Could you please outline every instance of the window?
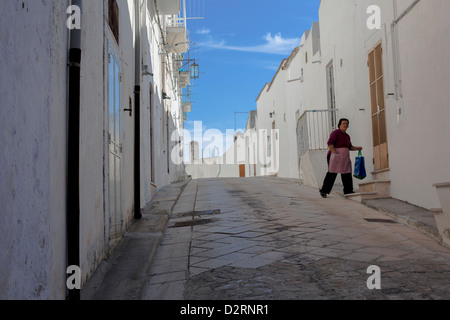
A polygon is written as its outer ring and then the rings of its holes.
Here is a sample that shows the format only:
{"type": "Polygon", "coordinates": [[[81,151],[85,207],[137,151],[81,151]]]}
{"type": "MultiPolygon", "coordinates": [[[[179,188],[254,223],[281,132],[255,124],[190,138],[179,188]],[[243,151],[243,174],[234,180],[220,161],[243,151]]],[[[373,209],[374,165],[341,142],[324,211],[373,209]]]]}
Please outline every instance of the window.
{"type": "Polygon", "coordinates": [[[108,18],[109,26],[115,38],[117,43],[119,43],[119,9],[116,0],[109,0],[108,5],[108,10],[109,16],[108,18]]]}

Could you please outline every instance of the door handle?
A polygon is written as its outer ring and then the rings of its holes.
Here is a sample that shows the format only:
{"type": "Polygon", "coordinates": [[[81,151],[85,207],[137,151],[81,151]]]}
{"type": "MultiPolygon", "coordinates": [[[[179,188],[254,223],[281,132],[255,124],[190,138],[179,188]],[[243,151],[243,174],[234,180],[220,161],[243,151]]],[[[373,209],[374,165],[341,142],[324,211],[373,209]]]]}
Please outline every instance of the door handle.
{"type": "Polygon", "coordinates": [[[132,100],[130,96],[129,99],[129,108],[123,110],[126,112],[129,112],[129,116],[132,117],[132,100]]]}
{"type": "Polygon", "coordinates": [[[132,117],[132,109],[131,108],[127,109],[128,108],[124,109],[124,112],[129,112],[129,116],[132,117]]]}

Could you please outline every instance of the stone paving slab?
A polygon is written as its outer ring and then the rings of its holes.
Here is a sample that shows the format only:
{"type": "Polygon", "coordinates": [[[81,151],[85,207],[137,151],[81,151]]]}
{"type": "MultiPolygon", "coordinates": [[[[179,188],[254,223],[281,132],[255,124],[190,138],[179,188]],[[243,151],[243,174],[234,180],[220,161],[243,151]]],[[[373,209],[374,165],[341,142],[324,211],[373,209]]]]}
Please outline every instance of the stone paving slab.
{"type": "MultiPolygon", "coordinates": [[[[211,223],[167,230],[166,237],[161,244],[161,249],[168,248],[173,239],[180,238],[189,242],[188,265],[184,273],[174,269],[155,267],[145,290],[145,299],[159,299],[214,300],[229,299],[236,300],[259,299],[270,300],[285,299],[449,299],[450,250],[425,234],[396,221],[381,212],[339,196],[332,196],[324,201],[315,190],[284,179],[258,178],[249,180],[229,179],[216,180],[212,179],[195,181],[196,193],[191,186],[190,198],[196,194],[195,200],[184,197],[183,211],[190,206],[193,211],[220,209],[222,213],[211,223]],[[367,267],[373,264],[381,266],[383,290],[370,291],[367,287],[367,267]],[[171,291],[175,286],[184,293],[171,291]]],[[[158,263],[163,255],[155,257],[158,263]]],[[[192,220],[203,218],[192,216],[192,220]]]]}
{"type": "MultiPolygon", "coordinates": [[[[147,207],[141,210],[142,218],[138,220],[134,220],[110,256],[101,263],[93,275],[83,287],[81,293],[81,300],[140,300],[149,277],[156,253],[158,252],[172,211],[179,197],[190,180],[170,185],[160,189],[147,207]]],[[[172,249],[168,254],[168,258],[173,258],[181,253],[172,249]]]]}
{"type": "Polygon", "coordinates": [[[82,299],[85,300],[139,300],[141,296],[142,284],[146,282],[151,266],[153,253],[159,248],[159,236],[148,236],[140,237],[126,236],[122,241],[115,253],[109,260],[105,261],[83,290],[82,299]],[[96,278],[102,278],[97,280],[96,278]]]}
{"type": "Polygon", "coordinates": [[[408,224],[428,234],[436,239],[437,241],[442,242],[442,239],[439,233],[433,212],[399,200],[397,199],[389,198],[387,199],[383,199],[363,200],[363,204],[367,206],[384,212],[387,214],[400,220],[404,223],[408,224]]]}
{"type": "MultiPolygon", "coordinates": [[[[128,241],[143,241],[161,230],[157,249],[150,250],[153,257],[135,257],[146,266],[147,279],[134,282],[126,280],[132,276],[133,265],[129,266],[129,271],[118,272],[126,259],[110,269],[103,267],[103,279],[110,279],[101,285],[106,288],[103,295],[97,294],[97,298],[160,300],[214,300],[227,299],[236,300],[259,299],[269,300],[338,299],[450,299],[450,249],[441,245],[425,231],[418,231],[425,223],[413,225],[370,205],[365,205],[334,195],[322,200],[317,190],[302,185],[295,179],[258,177],[249,179],[214,179],[192,180],[186,185],[173,187],[183,192],[175,198],[175,190],[164,190],[144,212],[144,219],[127,233],[128,241]],[[382,290],[367,290],[367,267],[372,264],[379,266],[382,271],[382,290]],[[106,293],[115,280],[123,295],[106,293]],[[204,213],[213,210],[220,210],[220,214],[204,213]]],[[[395,202],[390,202],[390,210],[395,211],[395,202]]],[[[406,206],[402,206],[399,211],[407,214],[406,206]]]]}

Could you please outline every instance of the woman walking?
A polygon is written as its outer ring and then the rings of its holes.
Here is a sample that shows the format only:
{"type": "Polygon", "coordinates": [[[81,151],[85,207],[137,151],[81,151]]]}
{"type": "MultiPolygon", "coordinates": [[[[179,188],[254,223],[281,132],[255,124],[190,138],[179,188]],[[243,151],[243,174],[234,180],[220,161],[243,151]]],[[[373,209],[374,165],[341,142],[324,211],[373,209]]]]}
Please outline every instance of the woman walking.
{"type": "Polygon", "coordinates": [[[321,189],[320,188],[320,193],[323,198],[326,198],[328,194],[330,194],[336,179],[338,173],[340,173],[343,185],[344,185],[344,194],[349,194],[354,193],[353,189],[352,166],[349,151],[360,151],[364,148],[360,147],[352,146],[350,137],[346,132],[349,126],[349,120],[344,118],[339,120],[338,129],[332,132],[329,138],[328,143],[329,150],[327,154],[328,170],[321,189]]]}

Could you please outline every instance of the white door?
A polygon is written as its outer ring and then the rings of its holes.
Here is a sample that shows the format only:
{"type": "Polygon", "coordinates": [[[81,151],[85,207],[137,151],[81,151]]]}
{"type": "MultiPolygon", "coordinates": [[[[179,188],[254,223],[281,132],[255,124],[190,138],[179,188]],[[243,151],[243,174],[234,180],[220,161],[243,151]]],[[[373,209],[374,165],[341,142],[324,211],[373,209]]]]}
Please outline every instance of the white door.
{"type": "Polygon", "coordinates": [[[108,75],[108,85],[109,129],[109,196],[109,209],[110,237],[111,239],[121,235],[123,222],[122,215],[122,172],[121,168],[122,162],[121,120],[120,103],[120,63],[113,49],[109,46],[108,58],[109,56],[108,75]]]}

